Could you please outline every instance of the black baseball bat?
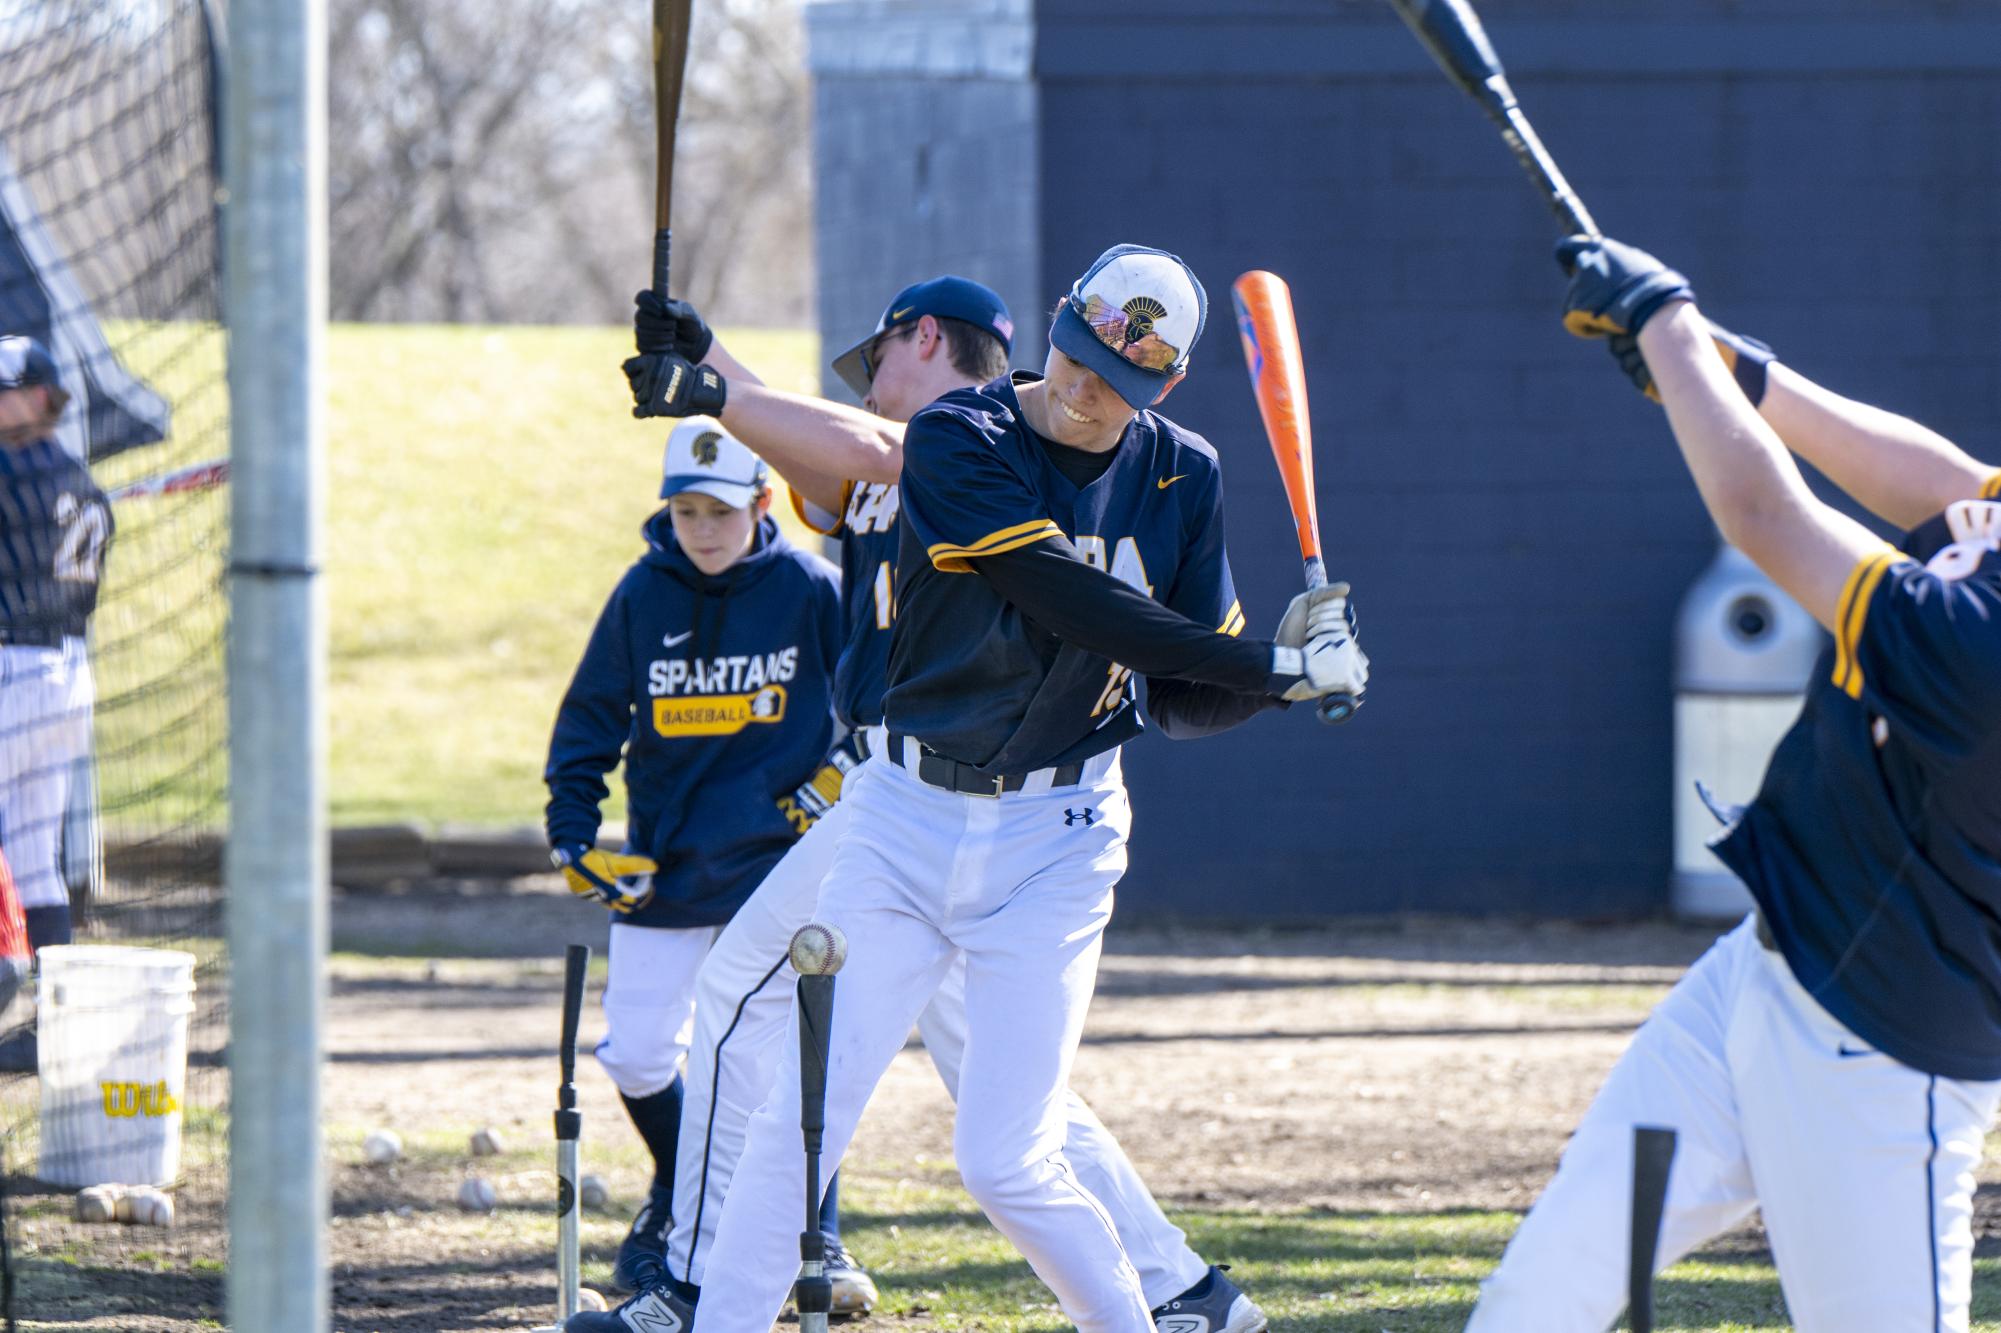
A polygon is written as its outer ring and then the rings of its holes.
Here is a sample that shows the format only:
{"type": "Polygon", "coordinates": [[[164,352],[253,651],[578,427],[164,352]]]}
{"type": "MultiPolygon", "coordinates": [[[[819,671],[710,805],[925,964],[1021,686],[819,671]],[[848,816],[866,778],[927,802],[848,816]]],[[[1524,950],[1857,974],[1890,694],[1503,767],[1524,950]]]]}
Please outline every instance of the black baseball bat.
{"type": "Polygon", "coordinates": [[[1388,0],[1456,86],[1473,98],[1497,125],[1506,143],[1568,234],[1601,235],[1600,230],[1555,163],[1515,98],[1499,59],[1469,0],[1388,0]]]}
{"type": "Polygon", "coordinates": [[[558,1318],[565,1319],[576,1312],[580,1282],[578,1157],[581,1122],[574,1085],[576,1044],[591,949],[586,945],[571,945],[566,949],[559,1058],[560,1077],[554,1127],[557,1144],[558,1286],[558,1318]]]}
{"type": "Polygon", "coordinates": [[[1670,1128],[1635,1126],[1634,1134],[1633,1181],[1628,1283],[1630,1333],[1652,1333],[1654,1325],[1653,1276],[1664,1213],[1670,1171],[1677,1144],[1676,1131],[1670,1128]]]}
{"type": "Polygon", "coordinates": [[[801,1126],[805,1151],[805,1226],[801,1233],[801,1270],[794,1292],[801,1333],[825,1333],[832,1302],[832,1283],[824,1273],[825,1239],[819,1227],[820,1193],[820,1157],[824,1141],[826,1089],[835,977],[830,974],[806,974],[799,977],[797,996],[801,1066],[801,1126]]]}
{"type": "Polygon", "coordinates": [[[668,295],[671,242],[671,202],[677,128],[688,45],[692,0],[653,0],[653,45],[656,115],[656,231],[654,239],[652,289],[663,301],[668,295]]]}

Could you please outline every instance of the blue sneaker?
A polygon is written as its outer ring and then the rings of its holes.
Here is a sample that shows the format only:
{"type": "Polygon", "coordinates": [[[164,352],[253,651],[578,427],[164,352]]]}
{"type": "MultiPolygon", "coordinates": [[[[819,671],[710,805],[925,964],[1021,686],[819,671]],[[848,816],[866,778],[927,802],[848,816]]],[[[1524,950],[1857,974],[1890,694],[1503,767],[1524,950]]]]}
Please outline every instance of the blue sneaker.
{"type": "Polygon", "coordinates": [[[613,1283],[622,1291],[640,1293],[665,1276],[665,1257],[668,1240],[672,1230],[672,1192],[656,1185],[650,1189],[647,1200],[638,1213],[618,1251],[613,1272],[613,1283]]]}
{"type": "MultiPolygon", "coordinates": [[[[1204,1279],[1179,1296],[1152,1311],[1157,1333],[1264,1333],[1268,1323],[1265,1313],[1227,1277],[1225,1266],[1211,1266],[1204,1279]]],[[[626,1333],[615,1326],[606,1326],[614,1333],[626,1333]]]]}
{"type": "Polygon", "coordinates": [[[610,1312],[580,1312],[569,1317],[563,1325],[564,1333],[685,1333],[692,1325],[693,1306],[674,1292],[667,1282],[663,1282],[637,1294],[610,1312]]]}

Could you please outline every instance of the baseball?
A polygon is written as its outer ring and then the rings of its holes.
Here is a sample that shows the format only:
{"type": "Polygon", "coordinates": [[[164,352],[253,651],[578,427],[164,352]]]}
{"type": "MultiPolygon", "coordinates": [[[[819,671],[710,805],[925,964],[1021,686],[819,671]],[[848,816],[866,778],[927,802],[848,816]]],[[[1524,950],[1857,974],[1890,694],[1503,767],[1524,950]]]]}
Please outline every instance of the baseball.
{"type": "Polygon", "coordinates": [[[132,1224],[159,1227],[172,1227],[174,1220],[174,1206],[171,1196],[156,1188],[145,1188],[133,1192],[131,1196],[131,1219],[132,1224]]]}
{"type": "Polygon", "coordinates": [[[485,1127],[475,1131],[470,1137],[470,1151],[474,1157],[486,1157],[498,1155],[503,1149],[500,1137],[496,1131],[490,1127],[485,1127]]]}
{"type": "Polygon", "coordinates": [[[580,1287],[578,1291],[578,1308],[582,1311],[604,1312],[608,1309],[607,1300],[602,1294],[591,1288],[580,1287]]]}
{"type": "Polygon", "coordinates": [[[393,1130],[379,1129],[369,1133],[364,1139],[363,1150],[367,1161],[373,1164],[384,1164],[395,1161],[402,1153],[402,1144],[400,1138],[393,1130]]]}
{"type": "Polygon", "coordinates": [[[601,1175],[585,1174],[579,1182],[579,1201],[584,1208],[594,1211],[604,1210],[608,1205],[610,1196],[607,1183],[601,1175]]]}
{"type": "Polygon", "coordinates": [[[467,1177],[460,1185],[457,1195],[458,1206],[466,1212],[491,1212],[497,1204],[497,1194],[491,1182],[481,1177],[467,1177]]]}
{"type": "Polygon", "coordinates": [[[134,1199],[130,1194],[122,1191],[115,1196],[114,1203],[114,1218],[121,1223],[131,1223],[134,1218],[134,1199]]]}
{"type": "Polygon", "coordinates": [[[846,959],[847,943],[843,934],[836,926],[812,921],[795,932],[790,943],[790,960],[799,975],[832,975],[840,971],[846,959]]]}
{"type": "Polygon", "coordinates": [[[121,1191],[116,1186],[100,1185],[83,1189],[78,1195],[76,1201],[77,1221],[89,1223],[110,1222],[116,1220],[116,1203],[121,1191]]]}

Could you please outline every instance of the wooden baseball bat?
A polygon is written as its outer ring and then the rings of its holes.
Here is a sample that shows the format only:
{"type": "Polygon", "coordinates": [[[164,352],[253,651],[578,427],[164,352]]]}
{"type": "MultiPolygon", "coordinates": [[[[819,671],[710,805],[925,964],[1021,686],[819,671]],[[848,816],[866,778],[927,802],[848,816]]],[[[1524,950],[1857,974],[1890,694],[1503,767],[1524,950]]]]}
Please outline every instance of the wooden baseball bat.
{"type": "Polygon", "coordinates": [[[1556,164],[1518,104],[1499,59],[1469,0],[1388,0],[1456,86],[1473,98],[1497,125],[1505,142],[1568,233],[1601,234],[1599,228],[1556,164]]]}
{"type": "MultiPolygon", "coordinates": [[[[1319,532],[1308,406],[1303,364],[1288,286],[1274,273],[1257,270],[1240,275],[1232,289],[1243,347],[1256,401],[1287,497],[1309,590],[1327,584],[1319,532]]],[[[1360,704],[1354,696],[1337,692],[1318,701],[1317,714],[1324,723],[1346,722],[1360,704]]]]}
{"type": "Polygon", "coordinates": [[[671,205],[676,136],[687,53],[692,0],[653,0],[653,45],[656,116],[656,230],[654,242],[652,288],[663,300],[668,296],[671,242],[671,205]]]}

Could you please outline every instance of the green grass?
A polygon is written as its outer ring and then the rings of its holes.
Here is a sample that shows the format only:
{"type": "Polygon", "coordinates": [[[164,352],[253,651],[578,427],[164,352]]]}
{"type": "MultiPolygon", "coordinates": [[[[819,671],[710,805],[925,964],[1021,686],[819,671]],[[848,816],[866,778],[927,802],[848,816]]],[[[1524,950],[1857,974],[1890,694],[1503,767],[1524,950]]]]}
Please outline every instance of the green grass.
{"type": "MultiPolygon", "coordinates": [[[[514,823],[538,821],[545,796],[540,774],[556,706],[603,601],[642,546],[637,529],[656,506],[664,426],[633,420],[618,362],[628,351],[629,332],[615,329],[342,326],[328,338],[329,452],[326,563],[332,639],[329,676],[332,816],[338,824],[398,820],[514,823]]],[[[810,333],[725,333],[734,351],[780,387],[813,388],[818,343],[810,333]]],[[[622,813],[615,793],[606,817],[622,813]]]]}

